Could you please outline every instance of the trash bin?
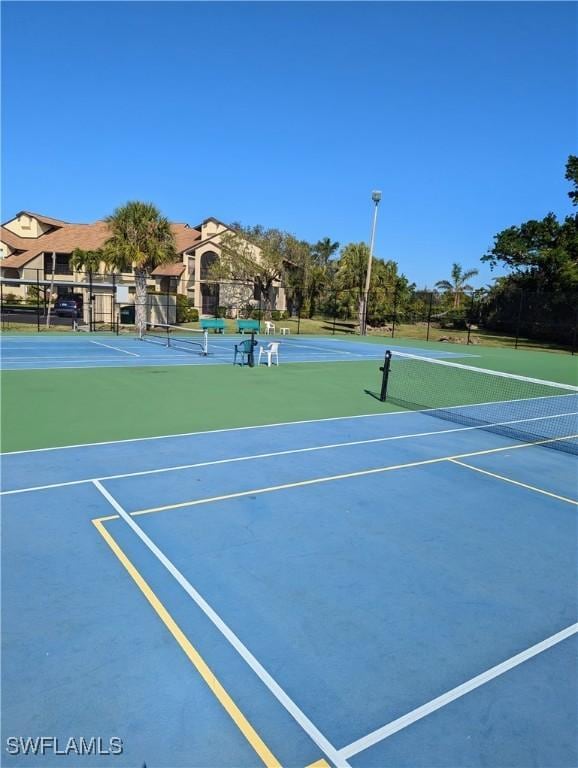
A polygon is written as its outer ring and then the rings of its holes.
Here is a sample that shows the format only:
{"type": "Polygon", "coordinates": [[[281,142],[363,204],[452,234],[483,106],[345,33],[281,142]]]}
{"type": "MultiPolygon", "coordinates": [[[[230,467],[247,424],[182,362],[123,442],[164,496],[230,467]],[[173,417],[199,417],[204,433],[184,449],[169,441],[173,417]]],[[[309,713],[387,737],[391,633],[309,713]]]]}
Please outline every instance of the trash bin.
{"type": "Polygon", "coordinates": [[[120,306],[120,321],[122,325],[135,324],[135,305],[128,305],[126,306],[120,306]]]}

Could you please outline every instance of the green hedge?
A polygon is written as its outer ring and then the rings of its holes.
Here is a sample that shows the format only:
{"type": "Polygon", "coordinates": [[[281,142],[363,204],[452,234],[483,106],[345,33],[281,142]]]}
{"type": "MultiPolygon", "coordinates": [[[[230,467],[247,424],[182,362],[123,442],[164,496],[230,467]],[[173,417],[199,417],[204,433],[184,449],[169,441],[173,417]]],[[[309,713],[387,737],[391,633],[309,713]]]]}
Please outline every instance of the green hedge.
{"type": "Polygon", "coordinates": [[[199,320],[199,314],[197,309],[190,306],[190,299],[183,295],[177,293],[176,300],[176,322],[178,323],[195,322],[199,320]]]}

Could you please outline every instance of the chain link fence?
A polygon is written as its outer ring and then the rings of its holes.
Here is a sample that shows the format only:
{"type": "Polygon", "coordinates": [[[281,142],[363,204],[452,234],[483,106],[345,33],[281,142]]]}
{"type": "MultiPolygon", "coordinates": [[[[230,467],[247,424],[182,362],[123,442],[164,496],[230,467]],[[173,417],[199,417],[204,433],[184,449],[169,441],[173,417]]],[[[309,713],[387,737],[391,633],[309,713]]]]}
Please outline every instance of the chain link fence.
{"type": "MultiPolygon", "coordinates": [[[[501,292],[477,291],[455,295],[425,290],[414,290],[401,284],[374,287],[367,297],[367,333],[378,336],[469,345],[484,344],[518,347],[538,347],[577,351],[578,337],[578,294],[570,292],[543,293],[509,289],[501,292]]],[[[359,287],[311,286],[306,296],[294,285],[264,285],[257,281],[180,280],[172,276],[148,279],[146,302],[146,322],[153,324],[198,324],[202,318],[223,318],[226,332],[235,332],[238,319],[252,319],[273,325],[275,333],[292,334],[356,335],[360,327],[360,303],[365,298],[359,287]]],[[[0,304],[2,327],[6,329],[22,327],[40,331],[48,327],[67,328],[79,327],[94,331],[131,331],[135,321],[136,295],[134,276],[80,272],[68,275],[51,275],[41,270],[23,269],[12,279],[4,271],[0,286],[0,304]]]]}

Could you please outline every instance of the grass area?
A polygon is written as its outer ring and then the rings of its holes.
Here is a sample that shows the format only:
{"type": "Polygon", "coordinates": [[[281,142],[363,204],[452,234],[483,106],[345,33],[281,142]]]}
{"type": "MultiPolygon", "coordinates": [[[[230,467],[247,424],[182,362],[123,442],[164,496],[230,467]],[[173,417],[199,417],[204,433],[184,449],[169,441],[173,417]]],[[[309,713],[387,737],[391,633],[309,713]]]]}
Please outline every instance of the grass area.
{"type": "MultiPolygon", "coordinates": [[[[366,390],[378,391],[380,383],[379,364],[375,361],[318,363],[256,368],[220,366],[117,368],[19,371],[5,371],[2,375],[2,451],[8,451],[242,426],[383,412],[392,409],[367,394],[366,390]]],[[[468,347],[464,354],[479,354],[479,358],[467,358],[464,362],[482,367],[578,385],[578,357],[540,352],[497,348],[468,347]]],[[[405,346],[448,350],[448,344],[407,341],[405,346]]],[[[374,338],[369,341],[383,344],[383,339],[374,338]]]]}
{"type": "Polygon", "coordinates": [[[65,333],[69,334],[74,331],[71,321],[67,323],[53,324],[47,329],[45,318],[42,319],[38,330],[37,322],[29,323],[21,323],[10,321],[2,321],[2,335],[8,335],[12,333],[20,334],[25,333],[34,334],[38,333],[42,334],[47,333],[65,333]]]}

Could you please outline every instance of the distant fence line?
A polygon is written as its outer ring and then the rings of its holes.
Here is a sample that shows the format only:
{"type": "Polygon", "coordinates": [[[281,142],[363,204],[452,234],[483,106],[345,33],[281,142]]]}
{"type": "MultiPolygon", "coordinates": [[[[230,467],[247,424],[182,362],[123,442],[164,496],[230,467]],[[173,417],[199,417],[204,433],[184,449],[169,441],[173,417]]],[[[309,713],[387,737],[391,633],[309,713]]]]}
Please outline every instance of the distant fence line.
{"type": "MultiPolygon", "coordinates": [[[[403,286],[374,286],[367,297],[367,326],[369,333],[392,338],[400,337],[468,344],[480,343],[493,337],[515,347],[537,343],[576,352],[578,341],[578,293],[568,292],[550,293],[508,289],[502,293],[464,292],[456,298],[437,291],[413,290],[403,286]]],[[[166,278],[147,288],[147,321],[153,323],[178,323],[197,322],[201,317],[252,318],[284,324],[291,333],[355,334],[359,332],[359,304],[361,296],[359,287],[315,286],[306,293],[299,286],[275,283],[267,294],[253,281],[200,281],[200,304],[196,306],[191,281],[166,278]]],[[[0,280],[0,302],[3,327],[24,322],[42,331],[50,306],[53,324],[72,325],[74,320],[85,323],[92,330],[105,330],[119,324],[128,325],[134,322],[135,300],[134,282],[126,283],[126,275],[75,273],[74,278],[58,276],[52,281],[43,270],[23,270],[21,280],[0,280]],[[55,312],[55,298],[75,297],[80,305],[79,318],[58,318],[55,312]]]]}

